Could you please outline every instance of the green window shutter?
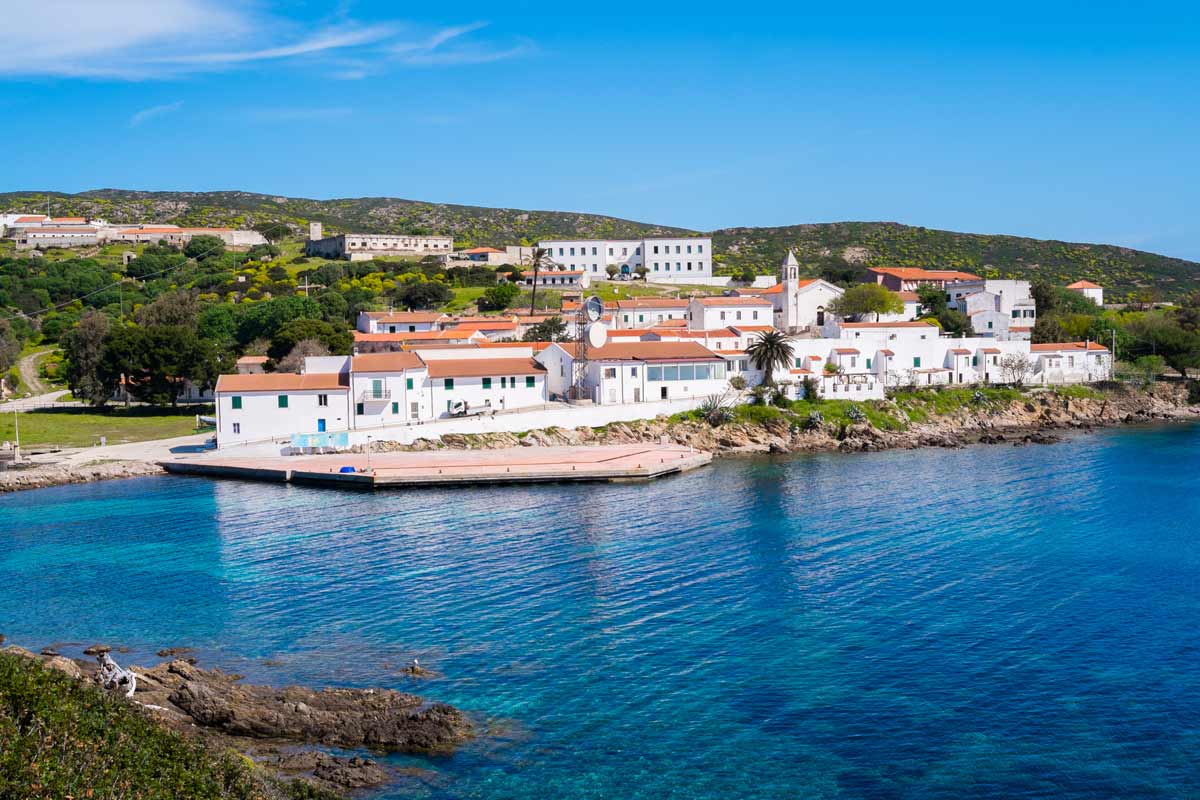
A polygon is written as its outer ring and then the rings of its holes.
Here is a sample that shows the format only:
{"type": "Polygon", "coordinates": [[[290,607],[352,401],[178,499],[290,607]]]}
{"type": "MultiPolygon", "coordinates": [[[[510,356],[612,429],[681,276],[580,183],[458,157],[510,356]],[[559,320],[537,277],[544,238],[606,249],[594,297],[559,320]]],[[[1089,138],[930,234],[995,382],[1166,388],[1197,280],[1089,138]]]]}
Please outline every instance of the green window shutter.
{"type": "Polygon", "coordinates": [[[920,357],[914,357],[913,360],[913,364],[914,368],[919,368],[921,365],[921,361],[920,357]]]}
{"type": "Polygon", "coordinates": [[[406,388],[409,390],[413,390],[414,384],[413,378],[406,378],[406,388]]]}
{"type": "Polygon", "coordinates": [[[242,396],[234,396],[231,398],[232,408],[236,410],[242,408],[242,396]]]}
{"type": "Polygon", "coordinates": [[[279,395],[277,399],[278,407],[281,408],[288,408],[288,395],[279,395]]]}
{"type": "Polygon", "coordinates": [[[454,390],[454,378],[445,378],[444,381],[444,388],[447,390],[454,390]]]}
{"type": "Polygon", "coordinates": [[[802,367],[802,362],[801,364],[802,359],[798,357],[794,359],[794,368],[798,369],[802,367]]]}
{"type": "Polygon", "coordinates": [[[356,414],[360,415],[364,415],[364,403],[356,403],[356,414]]]}
{"type": "Polygon", "coordinates": [[[392,414],[399,414],[399,402],[392,402],[391,407],[392,405],[392,414]]]}
{"type": "Polygon", "coordinates": [[[491,389],[492,378],[488,377],[484,377],[482,380],[482,389],[491,389]]]}
{"type": "Polygon", "coordinates": [[[533,388],[535,385],[535,376],[526,376],[526,388],[533,388]]]}
{"type": "Polygon", "coordinates": [[[867,357],[866,362],[866,368],[871,370],[872,366],[872,359],[867,357]]]}
{"type": "Polygon", "coordinates": [[[977,368],[978,364],[978,355],[973,355],[972,358],[972,366],[977,368]]]}

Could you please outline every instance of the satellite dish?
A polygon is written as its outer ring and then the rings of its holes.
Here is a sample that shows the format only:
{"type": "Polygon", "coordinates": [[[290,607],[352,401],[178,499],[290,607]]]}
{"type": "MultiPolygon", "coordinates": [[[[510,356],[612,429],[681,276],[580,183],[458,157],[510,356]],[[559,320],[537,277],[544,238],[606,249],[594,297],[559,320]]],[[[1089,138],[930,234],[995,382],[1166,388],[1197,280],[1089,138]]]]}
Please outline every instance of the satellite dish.
{"type": "Polygon", "coordinates": [[[603,315],[604,309],[603,301],[597,296],[593,295],[586,300],[584,304],[584,310],[587,317],[591,322],[596,322],[600,320],[603,315]]]}
{"type": "Polygon", "coordinates": [[[595,348],[601,348],[607,343],[607,329],[602,323],[593,323],[588,326],[586,330],[587,341],[590,347],[595,348]]]}

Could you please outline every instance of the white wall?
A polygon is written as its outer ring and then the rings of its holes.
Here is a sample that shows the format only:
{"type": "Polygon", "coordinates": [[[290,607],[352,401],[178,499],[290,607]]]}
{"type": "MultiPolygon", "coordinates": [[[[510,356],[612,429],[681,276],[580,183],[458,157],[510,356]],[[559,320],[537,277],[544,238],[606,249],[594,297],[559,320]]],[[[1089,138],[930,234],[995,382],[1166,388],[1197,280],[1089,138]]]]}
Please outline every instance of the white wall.
{"type": "Polygon", "coordinates": [[[543,405],[547,402],[545,378],[543,374],[529,376],[523,375],[508,376],[502,375],[488,376],[490,387],[484,388],[485,377],[454,377],[452,389],[446,387],[446,378],[430,378],[429,383],[430,403],[435,417],[445,417],[448,413],[448,403],[464,399],[472,410],[489,406],[497,411],[543,405]],[[527,377],[534,378],[532,387],[527,385],[527,377]]]}
{"type": "Polygon", "coordinates": [[[774,325],[773,306],[766,300],[762,306],[753,306],[742,304],[734,304],[726,305],[701,303],[699,299],[693,299],[690,303],[688,309],[689,328],[696,330],[711,330],[728,326],[749,325],[774,325]]]}
{"type": "Polygon", "coordinates": [[[388,372],[354,372],[351,376],[351,403],[353,411],[353,428],[433,419],[437,414],[430,401],[427,376],[427,371],[413,369],[402,373],[388,372]],[[380,391],[376,392],[376,380],[380,391]]]}
{"type": "Polygon", "coordinates": [[[318,431],[318,419],[324,419],[326,433],[350,429],[351,411],[348,401],[349,393],[344,389],[279,392],[221,392],[216,398],[217,436],[220,446],[279,437],[288,437],[293,433],[314,433],[318,431]],[[277,401],[280,394],[288,396],[288,408],[280,408],[277,401]],[[234,396],[241,397],[242,409],[232,409],[234,396]],[[323,395],[328,405],[321,406],[319,400],[323,395]],[[240,427],[235,433],[235,425],[240,427]]]}

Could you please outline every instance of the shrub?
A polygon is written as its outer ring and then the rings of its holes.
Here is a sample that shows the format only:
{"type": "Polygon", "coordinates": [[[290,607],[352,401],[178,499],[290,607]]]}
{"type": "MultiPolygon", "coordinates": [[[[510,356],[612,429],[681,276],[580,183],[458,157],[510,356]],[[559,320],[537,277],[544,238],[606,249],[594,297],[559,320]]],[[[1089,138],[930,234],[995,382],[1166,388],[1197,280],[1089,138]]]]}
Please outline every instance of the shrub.
{"type": "Polygon", "coordinates": [[[867,419],[866,414],[856,405],[850,405],[846,411],[847,418],[857,423],[861,423],[867,419]]]}
{"type": "Polygon", "coordinates": [[[814,410],[809,413],[805,423],[805,428],[809,430],[815,429],[824,423],[824,416],[819,410],[814,410]]]}
{"type": "Polygon", "coordinates": [[[745,389],[747,385],[746,379],[741,375],[735,375],[729,378],[729,383],[732,388],[740,391],[745,389]]]}

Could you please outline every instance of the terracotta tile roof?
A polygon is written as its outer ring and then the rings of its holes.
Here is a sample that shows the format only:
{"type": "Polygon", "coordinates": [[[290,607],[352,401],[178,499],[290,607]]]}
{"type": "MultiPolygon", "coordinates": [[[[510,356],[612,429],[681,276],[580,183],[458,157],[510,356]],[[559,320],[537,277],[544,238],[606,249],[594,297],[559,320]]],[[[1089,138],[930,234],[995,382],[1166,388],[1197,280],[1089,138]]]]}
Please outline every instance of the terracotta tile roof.
{"type": "Polygon", "coordinates": [[[950,368],[944,368],[936,367],[934,368],[928,368],[914,369],[913,372],[916,373],[928,373],[951,372],[950,368]]]}
{"type": "Polygon", "coordinates": [[[438,312],[412,311],[383,311],[379,312],[367,312],[368,318],[378,322],[389,323],[431,323],[447,318],[445,314],[438,312]]]}
{"type": "Polygon", "coordinates": [[[506,252],[496,248],[489,247],[476,247],[460,251],[462,252],[468,254],[501,253],[506,252]]]}
{"type": "MultiPolygon", "coordinates": [[[[690,341],[641,341],[637,342],[609,342],[601,348],[588,348],[588,358],[597,361],[683,361],[716,360],[720,357],[701,344],[690,341]]],[[[577,346],[572,343],[562,343],[561,345],[570,355],[575,356],[577,346]]]]}
{"type": "Polygon", "coordinates": [[[937,327],[924,320],[917,320],[915,321],[873,322],[841,322],[838,327],[857,329],[911,328],[937,327]]]}
{"type": "Polygon", "coordinates": [[[835,348],[835,352],[839,354],[857,354],[861,351],[855,348],[835,348]]]}
{"type": "MultiPolygon", "coordinates": [[[[540,280],[547,276],[564,275],[580,275],[584,274],[584,270],[541,270],[537,273],[540,280]]],[[[534,271],[525,271],[521,273],[525,277],[534,277],[534,271]]]]}
{"type": "Polygon", "coordinates": [[[711,351],[723,356],[728,356],[745,357],[747,353],[743,350],[735,349],[734,350],[722,349],[716,349],[711,351]]]}
{"type": "Polygon", "coordinates": [[[1099,289],[1104,288],[1099,285],[1086,280],[1079,280],[1065,287],[1073,290],[1078,289],[1099,289]]]}
{"type": "Polygon", "coordinates": [[[715,307],[724,306],[770,306],[771,302],[758,297],[746,296],[720,296],[716,297],[697,297],[692,300],[704,306],[711,306],[715,307]]]}
{"type": "Polygon", "coordinates": [[[546,373],[545,367],[530,358],[499,358],[465,359],[448,358],[431,360],[427,364],[430,378],[483,377],[517,375],[533,375],[546,373]]]}
{"type": "Polygon", "coordinates": [[[41,222],[48,219],[47,217],[39,215],[37,216],[22,216],[17,218],[14,222],[14,224],[23,223],[28,223],[41,222]]]}
{"type": "Polygon", "coordinates": [[[770,325],[734,325],[729,327],[735,331],[741,333],[749,332],[753,333],[769,331],[775,330],[774,326],[770,325]]]}
{"type": "Polygon", "coordinates": [[[906,280],[955,281],[981,280],[979,276],[973,274],[955,270],[928,270],[920,268],[886,267],[869,268],[869,272],[884,274],[906,280]]]}
{"type": "Polygon", "coordinates": [[[1032,327],[1026,326],[1010,326],[1009,330],[1012,332],[1028,332],[1032,331],[1032,327]]]}
{"type": "Polygon", "coordinates": [[[971,353],[970,349],[960,348],[953,348],[949,351],[956,355],[970,355],[971,353]]]}
{"type": "Polygon", "coordinates": [[[809,355],[808,358],[810,360],[814,360],[819,361],[824,359],[820,356],[816,355],[809,355]]]}
{"type": "Polygon", "coordinates": [[[245,364],[263,364],[268,360],[268,356],[258,355],[247,355],[237,359],[236,363],[240,365],[245,364]]]}
{"type": "Polygon", "coordinates": [[[904,302],[908,303],[915,302],[919,302],[919,296],[916,292],[906,291],[895,292],[904,302]]]}
{"type": "Polygon", "coordinates": [[[416,353],[406,351],[400,352],[365,354],[352,357],[351,372],[402,372],[406,370],[418,370],[426,366],[416,353]]]}
{"type": "Polygon", "coordinates": [[[283,373],[266,373],[262,374],[224,374],[219,376],[215,391],[219,393],[233,392],[327,390],[346,390],[348,386],[348,375],[333,373],[311,373],[307,374],[283,373]]]}
{"type": "Polygon", "coordinates": [[[39,227],[27,231],[27,235],[35,236],[45,234],[67,234],[71,233],[80,234],[93,234],[97,232],[97,228],[85,227],[53,228],[51,227],[39,227]]]}
{"type": "Polygon", "coordinates": [[[894,350],[886,349],[882,349],[877,352],[889,357],[895,356],[894,350]]]}
{"type": "Polygon", "coordinates": [[[467,332],[470,331],[514,331],[519,327],[517,323],[510,320],[497,319],[489,321],[478,321],[453,323],[449,329],[451,331],[467,332]]]}
{"type": "Polygon", "coordinates": [[[1002,352],[999,348],[982,348],[982,352],[986,354],[998,354],[1002,352]]]}
{"type": "Polygon", "coordinates": [[[483,335],[476,330],[464,331],[444,330],[442,331],[427,331],[384,333],[366,333],[354,331],[354,342],[394,342],[427,341],[466,340],[483,335]]]}
{"type": "Polygon", "coordinates": [[[687,328],[687,321],[684,319],[668,319],[656,322],[653,326],[655,328],[673,328],[680,327],[687,328]]]}
{"type": "Polygon", "coordinates": [[[615,307],[621,310],[632,310],[642,308],[686,308],[689,301],[685,299],[664,297],[635,297],[616,301],[615,307]]]}
{"type": "Polygon", "coordinates": [[[790,374],[813,374],[811,370],[805,369],[796,369],[794,368],[790,370],[790,374]]]}
{"type": "Polygon", "coordinates": [[[1087,350],[1093,352],[1108,352],[1107,348],[1095,342],[1087,342],[1047,343],[1031,344],[1031,352],[1050,352],[1087,350]]]}
{"type": "Polygon", "coordinates": [[[139,234],[168,233],[177,233],[183,230],[175,226],[161,226],[157,227],[152,227],[132,228],[122,229],[118,231],[118,235],[134,235],[139,234]]]}
{"type": "Polygon", "coordinates": [[[71,223],[69,222],[85,223],[88,221],[86,217],[55,217],[50,219],[50,222],[55,223],[71,223]]]}

